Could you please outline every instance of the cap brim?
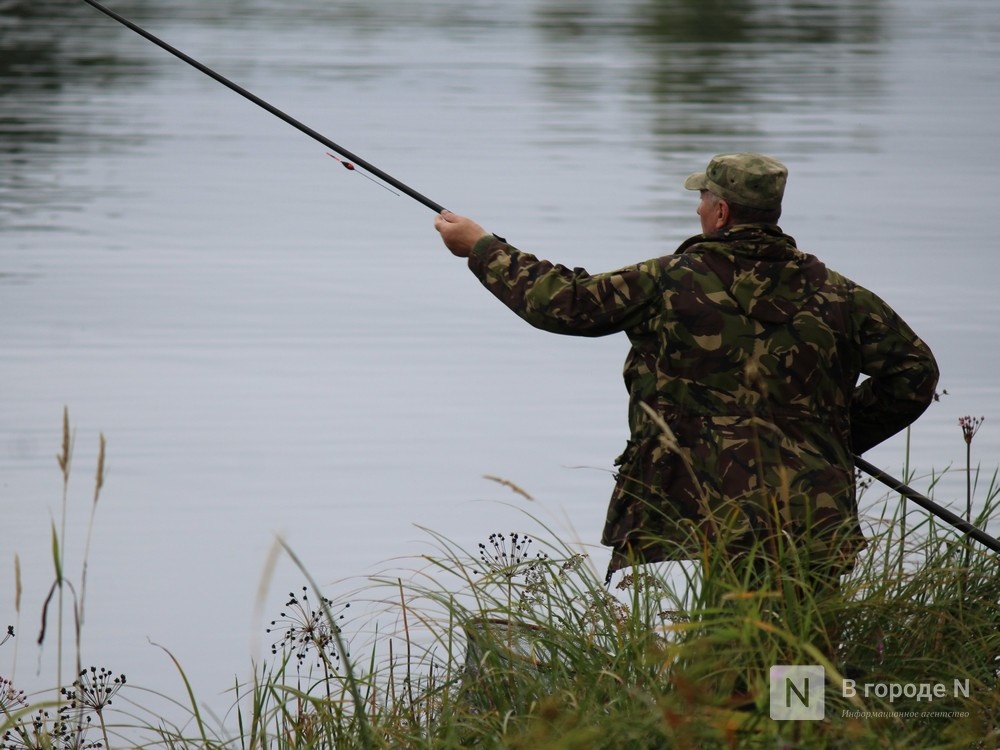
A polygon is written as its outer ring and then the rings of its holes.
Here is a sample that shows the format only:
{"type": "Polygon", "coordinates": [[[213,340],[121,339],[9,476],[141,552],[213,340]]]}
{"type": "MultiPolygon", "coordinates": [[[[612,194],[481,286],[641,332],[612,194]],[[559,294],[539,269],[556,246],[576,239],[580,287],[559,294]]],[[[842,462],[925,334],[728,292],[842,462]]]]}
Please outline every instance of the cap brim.
{"type": "Polygon", "coordinates": [[[684,188],[690,190],[704,190],[708,189],[708,180],[706,172],[696,172],[698,173],[693,173],[687,177],[684,183],[684,188]]]}

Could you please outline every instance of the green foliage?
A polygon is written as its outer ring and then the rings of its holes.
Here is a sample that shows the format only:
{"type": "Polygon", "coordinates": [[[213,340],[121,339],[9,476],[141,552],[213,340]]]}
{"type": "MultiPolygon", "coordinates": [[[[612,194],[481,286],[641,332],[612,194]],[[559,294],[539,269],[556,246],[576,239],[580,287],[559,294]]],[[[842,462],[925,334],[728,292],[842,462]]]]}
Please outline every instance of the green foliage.
{"type": "MultiPolygon", "coordinates": [[[[544,544],[521,533],[493,533],[471,553],[432,533],[438,549],[401,576],[365,581],[361,608],[321,590],[292,550],[283,547],[308,584],[288,597],[270,626],[271,659],[255,666],[253,680],[233,687],[231,712],[220,720],[200,705],[181,665],[170,653],[186,691],[184,702],[167,701],[188,715],[178,726],[139,705],[140,689],[106,669],[86,668],[55,703],[33,702],[6,679],[0,679],[0,748],[129,747],[272,749],[299,748],[508,748],[515,750],[746,748],[984,748],[1000,744],[1000,582],[996,557],[928,516],[916,524],[901,500],[886,498],[864,553],[837,585],[822,585],[808,547],[779,540],[729,555],[725,535],[703,540],[701,560],[626,570],[609,590],[585,554],[554,540],[544,544]],[[825,671],[825,718],[821,721],[778,721],[770,718],[769,674],[778,665],[821,665],[825,671]],[[93,716],[102,741],[85,739],[93,716]]],[[[982,527],[998,509],[1000,490],[994,480],[976,523],[982,527]]],[[[61,565],[66,535],[53,531],[57,592],[67,580],[61,565]]],[[[69,429],[59,465],[69,467],[69,429]]],[[[82,662],[78,631],[76,662],[82,662]]]]}
{"type": "MultiPolygon", "coordinates": [[[[928,521],[909,530],[905,567],[884,563],[899,539],[892,524],[873,538],[861,561],[839,587],[821,593],[802,583],[807,574],[801,550],[783,549],[774,574],[748,582],[746,571],[708,547],[702,564],[688,565],[680,581],[657,570],[635,569],[610,592],[582,554],[552,546],[540,553],[525,535],[494,535],[478,549],[478,559],[441,540],[442,554],[431,556],[418,584],[386,579],[375,583],[397,593],[406,657],[378,663],[374,648],[349,676],[344,670],[326,670],[312,686],[290,673],[299,656],[288,649],[274,669],[262,671],[241,702],[242,747],[473,748],[836,748],[989,747],[999,740],[1000,691],[997,681],[1000,651],[1000,592],[995,555],[967,547],[955,534],[928,521]],[[827,670],[825,721],[776,721],[769,718],[769,669],[774,664],[820,664],[827,670]],[[949,692],[931,703],[914,695],[888,697],[884,688],[892,684],[916,686],[945,684],[949,692]],[[951,690],[955,681],[968,681],[968,695],[951,690]],[[842,690],[845,678],[857,685],[853,697],[842,690]]],[[[319,632],[335,627],[345,638],[351,624],[330,618],[319,632]]]]}

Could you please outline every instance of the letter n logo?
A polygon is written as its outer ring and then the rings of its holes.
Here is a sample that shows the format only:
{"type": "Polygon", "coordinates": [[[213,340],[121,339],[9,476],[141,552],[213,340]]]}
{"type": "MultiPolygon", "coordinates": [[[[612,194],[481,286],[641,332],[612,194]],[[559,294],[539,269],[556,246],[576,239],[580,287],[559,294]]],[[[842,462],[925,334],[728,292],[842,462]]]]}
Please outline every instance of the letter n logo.
{"type": "Polygon", "coordinates": [[[822,665],[775,665],[770,668],[769,679],[770,717],[775,720],[822,720],[825,714],[825,671],[822,665]]]}

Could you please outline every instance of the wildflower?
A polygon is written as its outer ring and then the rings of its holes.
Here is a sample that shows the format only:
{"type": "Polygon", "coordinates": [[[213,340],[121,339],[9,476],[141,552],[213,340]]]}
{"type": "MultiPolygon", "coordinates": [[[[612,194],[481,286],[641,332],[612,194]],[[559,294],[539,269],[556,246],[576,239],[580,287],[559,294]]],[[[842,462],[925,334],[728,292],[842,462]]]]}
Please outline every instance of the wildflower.
{"type": "Polygon", "coordinates": [[[0,712],[7,714],[16,709],[27,704],[24,691],[15,689],[12,682],[6,678],[0,677],[0,712]]]}
{"type": "Polygon", "coordinates": [[[692,617],[688,612],[681,610],[661,610],[658,614],[661,619],[666,622],[670,622],[676,624],[683,624],[692,622],[692,617]]]}
{"type": "Polygon", "coordinates": [[[528,579],[533,578],[537,570],[538,561],[543,561],[548,558],[542,553],[537,553],[535,559],[525,566],[531,555],[530,546],[534,543],[532,539],[514,532],[510,536],[510,547],[504,533],[493,533],[488,537],[489,547],[483,543],[479,543],[479,555],[486,568],[486,572],[481,573],[474,571],[482,575],[499,573],[509,580],[523,572],[528,579]],[[526,570],[518,570],[524,566],[526,570]]]}
{"type": "Polygon", "coordinates": [[[30,720],[21,719],[11,728],[4,733],[0,742],[0,750],[31,750],[44,747],[54,747],[52,736],[49,726],[49,713],[41,708],[30,720]]]}
{"type": "Polygon", "coordinates": [[[316,666],[331,667],[341,659],[337,649],[337,636],[342,632],[340,628],[333,620],[344,620],[343,611],[350,607],[349,603],[345,604],[337,616],[326,616],[333,609],[333,602],[325,597],[321,598],[321,605],[313,609],[309,600],[307,587],[303,587],[301,595],[290,593],[285,612],[281,612],[279,618],[271,621],[271,627],[266,629],[266,633],[278,633],[284,631],[280,638],[271,645],[272,654],[277,654],[279,649],[287,648],[294,654],[300,668],[309,656],[310,651],[315,650],[318,660],[316,666]]]}
{"type": "Polygon", "coordinates": [[[60,719],[53,721],[46,710],[40,709],[29,719],[21,718],[0,737],[0,750],[93,750],[104,747],[100,741],[88,742],[85,736],[90,723],[82,720],[72,724],[60,719]]]}
{"type": "Polygon", "coordinates": [[[588,598],[588,603],[582,614],[583,622],[588,623],[595,632],[603,631],[609,618],[616,627],[620,627],[627,621],[630,614],[630,608],[624,603],[618,600],[608,592],[592,593],[588,598]]]}
{"type": "Polygon", "coordinates": [[[972,519],[972,489],[971,444],[973,439],[984,421],[984,417],[977,417],[965,416],[959,418],[959,424],[962,430],[964,439],[966,443],[966,487],[967,491],[966,506],[966,521],[971,523],[972,519]]]}
{"type": "Polygon", "coordinates": [[[570,573],[578,570],[582,567],[587,555],[583,554],[574,554],[565,561],[563,563],[560,570],[560,577],[567,578],[570,573]]]}
{"type": "Polygon", "coordinates": [[[69,702],[68,709],[82,711],[91,710],[100,713],[104,708],[112,703],[112,699],[126,683],[126,678],[124,674],[115,677],[111,671],[103,667],[99,669],[93,666],[88,669],[82,670],[78,679],[68,688],[64,688],[60,691],[69,702]]]}
{"type": "Polygon", "coordinates": [[[630,573],[623,576],[621,580],[616,586],[617,589],[624,591],[634,587],[647,593],[652,592],[663,592],[666,588],[662,581],[652,574],[641,572],[637,574],[630,573]]]}
{"type": "Polygon", "coordinates": [[[62,694],[69,702],[59,709],[59,718],[52,731],[52,735],[59,740],[59,746],[67,748],[100,748],[109,746],[103,711],[126,683],[125,674],[116,677],[109,669],[92,667],[81,671],[77,680],[69,687],[60,689],[62,694]],[[98,742],[85,743],[85,736],[91,725],[90,712],[95,712],[98,716],[105,743],[98,742]]]}
{"type": "Polygon", "coordinates": [[[985,417],[977,417],[965,416],[959,418],[959,424],[962,430],[964,439],[967,445],[971,444],[974,437],[984,421],[985,417]]]}

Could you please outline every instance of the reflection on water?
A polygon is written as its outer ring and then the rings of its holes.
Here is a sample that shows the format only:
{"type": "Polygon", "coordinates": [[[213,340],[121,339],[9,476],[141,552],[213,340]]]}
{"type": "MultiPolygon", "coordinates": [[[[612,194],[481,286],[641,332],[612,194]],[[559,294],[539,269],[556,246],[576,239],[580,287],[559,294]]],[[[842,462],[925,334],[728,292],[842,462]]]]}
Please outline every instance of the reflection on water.
{"type": "Polygon", "coordinates": [[[879,64],[885,12],[883,3],[853,2],[820,5],[810,2],[703,2],[679,0],[646,0],[621,6],[607,3],[543,3],[537,15],[553,61],[545,67],[547,96],[568,96],[567,91],[606,97],[608,88],[625,86],[622,105],[648,115],[649,147],[663,156],[687,151],[699,154],[739,149],[741,143],[762,133],[764,115],[839,107],[851,110],[880,95],[879,64]],[[607,74],[609,63],[615,70],[613,77],[607,74]]]}
{"type": "Polygon", "coordinates": [[[96,19],[92,10],[81,3],[57,2],[53,0],[5,0],[0,6],[0,162],[0,227],[13,220],[12,214],[20,215],[20,221],[27,221],[24,211],[33,207],[44,210],[51,205],[78,205],[87,201],[85,195],[68,193],[60,184],[60,171],[69,160],[82,158],[90,153],[126,146],[129,139],[103,131],[101,114],[91,104],[106,89],[127,89],[141,85],[151,69],[144,55],[126,53],[119,31],[96,19]]]}
{"type": "MultiPolygon", "coordinates": [[[[185,26],[227,36],[312,27],[363,35],[494,33],[522,42],[525,33],[537,28],[539,49],[524,49],[525,54],[541,56],[538,96],[583,104],[609,94],[641,120],[648,113],[646,142],[659,153],[712,151],[760,130],[753,114],[830,105],[831,100],[849,108],[879,94],[878,68],[868,57],[879,54],[884,12],[882,3],[849,2],[819,6],[810,2],[769,3],[746,0],[724,3],[681,0],[614,3],[521,2],[506,4],[500,14],[493,3],[422,2],[276,3],[267,0],[194,3],[172,1],[152,4],[111,3],[114,8],[155,33],[159,28],[182,37],[185,26]]],[[[100,149],[128,148],[144,138],[142,131],[110,132],[94,100],[109,92],[148,86],[153,75],[177,75],[174,66],[86,4],[39,0],[5,0],[0,27],[0,152],[7,167],[0,176],[0,217],[27,207],[70,198],[59,187],[59,172],[67,160],[100,149]]],[[[353,73],[362,76],[363,61],[353,73]]]]}

